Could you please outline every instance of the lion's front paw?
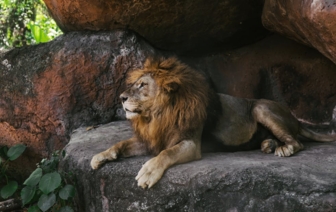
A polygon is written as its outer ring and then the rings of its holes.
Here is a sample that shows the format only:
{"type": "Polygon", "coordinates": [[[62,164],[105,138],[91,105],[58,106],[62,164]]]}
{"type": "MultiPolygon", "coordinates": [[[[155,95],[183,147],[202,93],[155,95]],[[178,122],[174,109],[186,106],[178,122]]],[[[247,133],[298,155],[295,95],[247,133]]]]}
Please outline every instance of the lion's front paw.
{"type": "Polygon", "coordinates": [[[149,188],[150,188],[156,183],[160,180],[164,172],[164,169],[161,167],[160,166],[157,160],[157,158],[152,158],[152,159],[146,162],[138,173],[138,174],[135,179],[138,181],[138,186],[142,187],[144,189],[148,187],[149,188]]]}
{"type": "Polygon", "coordinates": [[[107,161],[111,161],[117,159],[117,154],[114,152],[102,152],[98,154],[97,154],[94,156],[93,157],[90,164],[91,164],[92,169],[97,169],[107,161]]]}

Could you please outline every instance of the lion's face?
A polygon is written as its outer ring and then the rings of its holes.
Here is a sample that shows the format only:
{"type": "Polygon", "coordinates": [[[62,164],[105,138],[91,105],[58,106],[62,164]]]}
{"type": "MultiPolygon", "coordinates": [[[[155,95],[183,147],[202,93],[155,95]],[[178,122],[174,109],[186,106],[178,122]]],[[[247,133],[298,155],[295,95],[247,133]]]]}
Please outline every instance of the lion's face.
{"type": "Polygon", "coordinates": [[[158,91],[158,87],[154,79],[148,74],[146,74],[138,79],[134,84],[120,95],[121,100],[123,105],[123,108],[126,112],[126,119],[132,119],[138,116],[143,116],[145,117],[149,115],[150,109],[158,91]]]}

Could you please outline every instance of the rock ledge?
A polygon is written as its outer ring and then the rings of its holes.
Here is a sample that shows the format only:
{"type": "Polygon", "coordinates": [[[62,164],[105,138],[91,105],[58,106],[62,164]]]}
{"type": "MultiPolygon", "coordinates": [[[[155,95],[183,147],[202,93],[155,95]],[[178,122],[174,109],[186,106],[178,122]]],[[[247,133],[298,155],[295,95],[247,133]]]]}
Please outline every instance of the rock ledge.
{"type": "Polygon", "coordinates": [[[305,143],[305,150],[289,158],[280,158],[262,153],[258,150],[253,151],[229,153],[205,153],[202,160],[175,166],[169,169],[159,183],[149,190],[144,190],[138,187],[134,179],[142,164],[150,158],[150,156],[128,158],[108,163],[98,170],[91,170],[89,164],[93,155],[107,148],[113,144],[132,135],[132,129],[127,121],[109,123],[89,131],[84,128],[79,128],[73,133],[69,144],[65,147],[66,155],[61,164],[61,170],[74,173],[77,181],[79,211],[213,211],[323,211],[336,211],[336,143],[305,143]]]}

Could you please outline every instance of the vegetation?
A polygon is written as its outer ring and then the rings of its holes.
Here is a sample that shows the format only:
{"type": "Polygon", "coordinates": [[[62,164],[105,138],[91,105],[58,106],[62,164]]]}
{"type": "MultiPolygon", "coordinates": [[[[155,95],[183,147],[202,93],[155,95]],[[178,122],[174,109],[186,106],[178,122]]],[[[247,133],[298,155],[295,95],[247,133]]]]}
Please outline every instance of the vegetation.
{"type": "Polygon", "coordinates": [[[67,176],[63,173],[59,173],[57,169],[59,161],[59,156],[58,152],[55,152],[50,159],[43,159],[35,171],[33,171],[23,184],[24,186],[21,191],[21,197],[23,205],[31,205],[27,210],[33,212],[44,211],[52,211],[71,212],[74,210],[68,205],[71,205],[71,201],[75,194],[75,187],[70,184],[66,184],[65,178],[66,180],[67,176]]]}
{"type": "Polygon", "coordinates": [[[43,0],[0,0],[0,50],[9,48],[16,47],[24,46],[37,43],[46,42],[53,39],[58,36],[62,33],[52,18],[48,14],[48,12],[43,0]]]}
{"type": "Polygon", "coordinates": [[[9,162],[15,160],[25,151],[26,147],[27,146],[23,145],[19,144],[14,146],[9,149],[6,146],[0,147],[0,183],[4,183],[5,185],[0,191],[0,196],[4,199],[6,199],[10,197],[15,193],[18,188],[18,184],[17,181],[13,180],[9,175],[7,171],[9,166],[9,162]]]}
{"type": "Polygon", "coordinates": [[[52,211],[65,212],[73,212],[72,206],[72,199],[75,195],[75,186],[66,183],[66,180],[72,177],[65,173],[59,173],[58,170],[59,156],[58,152],[54,153],[49,159],[44,159],[39,163],[37,168],[30,175],[21,186],[17,181],[10,179],[9,178],[6,172],[8,167],[8,162],[16,159],[23,153],[26,147],[20,144],[10,148],[4,147],[0,147],[0,161],[1,179],[6,179],[5,185],[0,189],[0,194],[3,199],[7,199],[11,197],[16,193],[21,190],[19,197],[21,198],[23,206],[28,207],[28,212],[52,211]]]}

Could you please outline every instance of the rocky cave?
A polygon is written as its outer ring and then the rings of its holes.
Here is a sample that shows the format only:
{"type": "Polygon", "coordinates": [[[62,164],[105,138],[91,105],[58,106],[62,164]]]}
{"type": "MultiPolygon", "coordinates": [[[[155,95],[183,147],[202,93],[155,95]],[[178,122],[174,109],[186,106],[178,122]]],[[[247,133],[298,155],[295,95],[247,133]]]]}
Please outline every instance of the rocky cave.
{"type": "Polygon", "coordinates": [[[0,53],[0,145],[12,146],[21,142],[27,146],[25,154],[12,166],[24,175],[34,169],[36,163],[56,150],[64,148],[66,152],[60,167],[62,171],[75,173],[77,193],[75,201],[78,211],[228,211],[336,211],[336,143],[319,143],[306,141],[304,150],[291,157],[281,158],[264,154],[259,150],[239,152],[216,152],[204,153],[201,160],[175,166],[169,169],[159,183],[149,190],[138,188],[134,178],[141,166],[150,156],[134,157],[108,163],[98,170],[91,170],[90,161],[93,155],[132,135],[132,130],[125,118],[118,96],[125,88],[124,80],[128,71],[142,66],[145,59],[152,55],[175,55],[185,63],[205,74],[216,91],[239,97],[271,99],[286,104],[300,121],[311,125],[314,130],[325,133],[336,133],[336,2],[324,0],[294,1],[284,0],[242,0],[210,1],[200,0],[189,1],[167,0],[139,1],[44,0],[52,16],[65,34],[50,42],[16,49],[0,53]],[[95,126],[91,131],[86,129],[90,126],[95,126]]]}

